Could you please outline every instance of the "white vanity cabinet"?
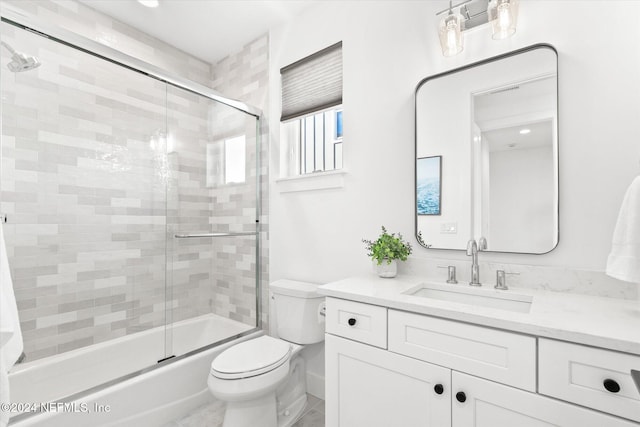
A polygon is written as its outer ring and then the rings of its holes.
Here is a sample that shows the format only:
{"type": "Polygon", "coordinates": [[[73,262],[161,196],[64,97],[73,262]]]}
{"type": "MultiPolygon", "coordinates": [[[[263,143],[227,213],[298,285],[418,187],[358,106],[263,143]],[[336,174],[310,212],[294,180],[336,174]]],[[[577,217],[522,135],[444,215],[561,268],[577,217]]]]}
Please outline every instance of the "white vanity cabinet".
{"type": "Polygon", "coordinates": [[[388,350],[402,354],[508,385],[535,392],[536,382],[536,341],[534,337],[443,319],[388,309],[388,350]]]}
{"type": "Polygon", "coordinates": [[[326,310],[327,317],[325,347],[326,374],[326,425],[334,427],[388,427],[392,426],[413,427],[439,427],[451,424],[450,390],[451,370],[387,351],[387,308],[327,297],[326,310]]]}
{"type": "MultiPolygon", "coordinates": [[[[538,341],[537,337],[363,303],[336,298],[327,298],[326,349],[326,426],[331,427],[450,426],[457,427],[489,426],[493,427],[532,426],[630,427],[639,425],[628,412],[607,411],[605,407],[590,406],[631,419],[621,418],[570,403],[574,402],[587,406],[588,400],[572,399],[567,402],[538,393],[538,341]]],[[[631,360],[624,359],[627,364],[637,362],[640,358],[631,360]]],[[[622,410],[633,409],[627,401],[622,410]]]]}
{"type": "Polygon", "coordinates": [[[436,427],[451,425],[451,370],[400,355],[368,345],[327,334],[325,343],[326,377],[326,426],[340,427],[436,427]]]}
{"type": "Polygon", "coordinates": [[[636,421],[640,424],[640,392],[636,387],[630,373],[631,369],[640,369],[640,356],[554,340],[539,338],[539,393],[610,413],[636,421]]]}
{"type": "Polygon", "coordinates": [[[482,379],[469,375],[453,371],[452,376],[453,403],[452,414],[452,427],[461,427],[489,426],[496,427],[547,427],[552,426],[575,427],[624,427],[639,426],[636,423],[546,397],[482,379]],[[461,392],[465,394],[464,402],[459,402],[456,395],[461,392]]]}

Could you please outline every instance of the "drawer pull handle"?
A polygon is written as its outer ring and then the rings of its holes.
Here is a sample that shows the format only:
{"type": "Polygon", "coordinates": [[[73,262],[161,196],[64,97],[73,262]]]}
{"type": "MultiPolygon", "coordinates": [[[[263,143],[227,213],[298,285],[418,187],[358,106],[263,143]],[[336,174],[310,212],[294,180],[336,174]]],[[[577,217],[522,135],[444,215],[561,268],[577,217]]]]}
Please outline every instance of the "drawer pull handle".
{"type": "Polygon", "coordinates": [[[613,393],[618,393],[620,390],[620,386],[615,380],[609,379],[605,379],[603,383],[605,389],[610,392],[613,393]]]}
{"type": "Polygon", "coordinates": [[[354,326],[356,323],[356,319],[354,318],[350,318],[348,319],[348,323],[350,326],[354,326]]]}
{"type": "Polygon", "coordinates": [[[464,403],[466,400],[466,394],[463,392],[460,392],[456,393],[456,398],[460,403],[464,403]]]}
{"type": "Polygon", "coordinates": [[[434,387],[434,389],[435,393],[439,395],[443,394],[444,390],[444,388],[442,384],[436,384],[434,387]]]}

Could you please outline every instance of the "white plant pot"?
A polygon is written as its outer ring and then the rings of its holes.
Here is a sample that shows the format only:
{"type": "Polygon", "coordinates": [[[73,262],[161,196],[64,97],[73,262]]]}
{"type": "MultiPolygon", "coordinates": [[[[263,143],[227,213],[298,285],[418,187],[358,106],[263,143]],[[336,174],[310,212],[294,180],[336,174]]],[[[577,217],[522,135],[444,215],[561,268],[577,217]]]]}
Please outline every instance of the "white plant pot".
{"type": "Polygon", "coordinates": [[[389,264],[387,260],[383,260],[381,264],[377,265],[377,261],[373,261],[377,273],[379,277],[384,278],[394,278],[397,274],[397,260],[393,259],[389,264]]]}

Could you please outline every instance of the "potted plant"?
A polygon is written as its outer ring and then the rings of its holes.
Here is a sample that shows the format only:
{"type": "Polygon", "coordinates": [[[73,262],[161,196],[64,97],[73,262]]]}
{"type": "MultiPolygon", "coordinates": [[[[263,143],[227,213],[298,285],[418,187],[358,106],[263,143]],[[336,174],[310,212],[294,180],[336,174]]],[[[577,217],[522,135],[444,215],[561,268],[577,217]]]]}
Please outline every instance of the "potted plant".
{"type": "Polygon", "coordinates": [[[397,273],[397,260],[406,261],[408,256],[413,252],[410,243],[404,241],[401,235],[393,233],[389,234],[384,226],[381,226],[382,234],[374,241],[363,239],[362,241],[366,244],[366,248],[368,252],[368,256],[376,263],[378,275],[385,278],[395,277],[397,273]]]}

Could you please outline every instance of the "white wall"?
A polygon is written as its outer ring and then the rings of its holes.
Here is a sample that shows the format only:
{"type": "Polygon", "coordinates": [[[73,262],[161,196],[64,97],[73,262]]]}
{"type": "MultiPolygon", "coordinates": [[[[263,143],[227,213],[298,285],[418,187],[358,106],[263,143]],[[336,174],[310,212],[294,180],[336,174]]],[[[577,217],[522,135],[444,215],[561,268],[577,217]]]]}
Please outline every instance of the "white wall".
{"type": "MultiPolygon", "coordinates": [[[[617,213],[624,193],[632,178],[639,172],[640,140],[636,127],[640,119],[640,2],[614,1],[521,1],[518,32],[510,39],[493,42],[486,27],[469,33],[463,54],[448,59],[441,56],[437,38],[435,13],[446,6],[446,0],[425,2],[385,1],[354,1],[326,2],[312,9],[291,24],[271,32],[271,48],[270,195],[270,280],[287,277],[321,283],[372,271],[361,238],[376,238],[381,224],[414,242],[414,90],[419,81],[428,76],[542,41],[554,45],[559,52],[560,182],[560,242],[556,249],[547,255],[481,254],[481,262],[493,268],[498,263],[528,265],[553,267],[558,281],[583,277],[579,273],[565,274],[566,269],[604,271],[617,213]],[[280,193],[274,180],[279,169],[280,68],[339,40],[343,40],[344,82],[344,165],[348,171],[343,188],[308,192],[280,193]]],[[[400,272],[445,263],[468,264],[465,252],[429,250],[417,247],[407,266],[400,266],[400,272]]],[[[321,357],[309,357],[308,370],[322,375],[323,369],[321,357]]],[[[589,278],[584,288],[594,286],[589,278]]]]}
{"type": "Polygon", "coordinates": [[[413,92],[419,80],[429,74],[426,70],[430,46],[424,19],[431,19],[430,4],[414,2],[341,2],[324,2],[291,24],[271,32],[271,58],[272,118],[270,129],[272,177],[277,176],[279,153],[279,123],[276,111],[280,111],[280,86],[279,68],[338,41],[343,40],[344,112],[344,166],[348,171],[344,188],[301,193],[279,193],[278,184],[272,184],[270,214],[273,219],[270,264],[272,278],[291,277],[317,282],[324,282],[371,270],[361,238],[376,238],[382,224],[392,231],[402,231],[406,238],[413,240],[414,202],[413,92]]]}
{"type": "MultiPolygon", "coordinates": [[[[560,244],[548,255],[481,254],[486,261],[558,266],[599,271],[604,269],[617,213],[625,190],[639,170],[640,142],[635,126],[640,118],[640,54],[640,2],[610,1],[532,1],[521,1],[519,26],[515,37],[501,41],[492,41],[486,27],[468,34],[464,53],[451,58],[441,57],[437,38],[434,12],[444,7],[446,2],[361,1],[324,3],[310,10],[295,22],[271,32],[271,159],[272,177],[277,175],[279,134],[279,68],[333,43],[343,40],[344,66],[345,167],[348,171],[344,188],[302,193],[279,193],[277,184],[271,184],[271,279],[286,277],[322,282],[371,271],[361,239],[376,237],[382,223],[391,231],[399,231],[412,240],[414,228],[414,112],[413,99],[415,86],[422,78],[475,61],[539,42],[551,43],[559,51],[560,107],[560,244]],[[580,9],[580,19],[576,19],[575,11],[580,9]]],[[[425,261],[440,258],[466,259],[464,253],[427,250],[417,247],[412,258],[425,261]]]]}

